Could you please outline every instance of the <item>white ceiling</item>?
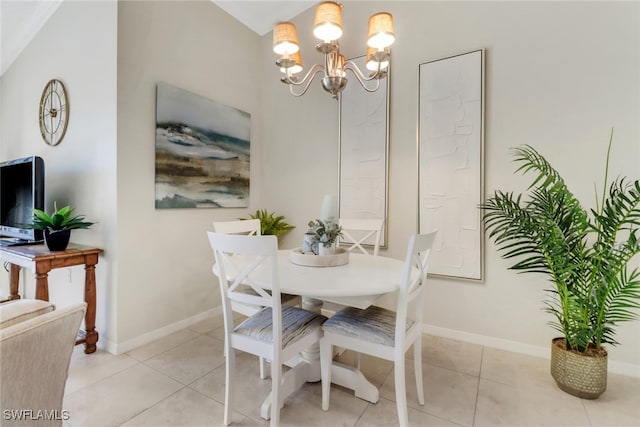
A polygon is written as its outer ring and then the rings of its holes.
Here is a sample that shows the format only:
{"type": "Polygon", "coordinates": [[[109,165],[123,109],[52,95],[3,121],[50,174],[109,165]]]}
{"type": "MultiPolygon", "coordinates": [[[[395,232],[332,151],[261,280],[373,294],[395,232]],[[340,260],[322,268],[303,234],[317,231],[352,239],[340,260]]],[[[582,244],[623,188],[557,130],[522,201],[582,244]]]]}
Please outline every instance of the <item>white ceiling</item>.
{"type": "MultiPolygon", "coordinates": [[[[0,76],[4,73],[57,9],[64,0],[0,0],[0,76]]],[[[286,1],[254,0],[211,0],[219,7],[234,17],[259,35],[262,36],[269,32],[277,22],[291,19],[317,2],[315,1],[290,0],[286,1]]]]}
{"type": "Polygon", "coordinates": [[[63,0],[46,0],[32,1],[10,0],[0,0],[0,75],[2,75],[14,61],[20,53],[28,44],[60,5],[63,0]]]}
{"type": "Polygon", "coordinates": [[[278,1],[263,0],[259,1],[241,0],[211,0],[217,5],[231,15],[258,34],[262,36],[268,33],[276,23],[289,20],[307,9],[318,2],[315,1],[304,1],[300,0],[278,1]]]}

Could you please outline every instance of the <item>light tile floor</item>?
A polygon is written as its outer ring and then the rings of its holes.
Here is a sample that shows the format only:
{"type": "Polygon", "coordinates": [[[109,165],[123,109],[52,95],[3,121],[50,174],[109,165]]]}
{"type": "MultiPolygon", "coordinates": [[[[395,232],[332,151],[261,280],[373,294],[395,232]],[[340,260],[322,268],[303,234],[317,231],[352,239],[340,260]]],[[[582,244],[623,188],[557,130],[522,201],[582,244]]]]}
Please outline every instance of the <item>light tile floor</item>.
{"type": "MultiPolygon", "coordinates": [[[[407,363],[407,387],[410,425],[415,426],[551,426],[609,427],[640,426],[640,379],[610,374],[607,391],[597,400],[582,400],[560,391],[550,376],[548,360],[426,335],[423,339],[423,369],[425,393],[425,406],[418,405],[413,377],[413,363],[407,363]]],[[[191,427],[223,425],[224,373],[222,317],[216,316],[138,349],[116,356],[101,351],[85,356],[82,346],[76,346],[72,359],[63,407],[71,414],[64,427],[135,426],[182,426],[191,427]]],[[[351,391],[333,385],[329,412],[321,411],[321,384],[307,384],[286,402],[281,414],[281,426],[397,426],[392,363],[363,355],[362,365],[365,375],[380,388],[380,401],[374,405],[355,397],[351,391]]],[[[236,397],[233,420],[235,426],[263,426],[269,424],[259,417],[259,406],[270,390],[270,380],[259,380],[257,357],[238,353],[236,397]]],[[[341,358],[348,359],[351,355],[347,352],[341,358]]]]}

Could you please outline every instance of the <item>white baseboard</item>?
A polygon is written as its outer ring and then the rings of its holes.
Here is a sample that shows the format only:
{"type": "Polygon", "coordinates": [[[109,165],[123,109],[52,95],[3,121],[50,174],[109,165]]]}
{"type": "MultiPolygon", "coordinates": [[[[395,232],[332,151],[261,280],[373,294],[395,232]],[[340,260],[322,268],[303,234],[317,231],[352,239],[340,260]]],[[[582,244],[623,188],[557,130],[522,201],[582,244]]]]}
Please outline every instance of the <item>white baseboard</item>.
{"type": "MultiPolygon", "coordinates": [[[[550,359],[550,348],[536,346],[510,340],[444,328],[423,323],[423,332],[440,337],[466,342],[526,355],[550,359]]],[[[101,349],[113,354],[121,354],[176,332],[222,312],[222,307],[220,306],[144,334],[119,344],[101,338],[97,345],[101,349]]],[[[640,378],[640,365],[609,360],[608,367],[609,372],[624,375],[640,378]]]]}
{"type": "MultiPolygon", "coordinates": [[[[550,347],[545,347],[535,346],[519,342],[493,337],[461,331],[444,328],[426,324],[423,324],[423,332],[440,337],[476,344],[484,346],[526,355],[550,359],[550,347]]],[[[620,362],[608,360],[608,372],[640,378],[640,365],[624,362],[620,362]]]]}
{"type": "Polygon", "coordinates": [[[173,323],[118,344],[108,340],[105,342],[101,340],[98,343],[98,347],[108,352],[116,355],[127,352],[131,350],[166,336],[170,334],[181,330],[199,322],[207,318],[218,314],[222,312],[222,307],[219,306],[183,320],[173,323]]]}

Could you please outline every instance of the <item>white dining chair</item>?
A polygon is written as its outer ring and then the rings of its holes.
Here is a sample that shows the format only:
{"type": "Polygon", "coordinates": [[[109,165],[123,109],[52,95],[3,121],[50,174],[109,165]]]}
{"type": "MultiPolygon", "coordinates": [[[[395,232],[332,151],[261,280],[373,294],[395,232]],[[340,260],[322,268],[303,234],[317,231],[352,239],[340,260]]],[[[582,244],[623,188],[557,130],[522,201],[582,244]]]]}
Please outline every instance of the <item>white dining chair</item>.
{"type": "Polygon", "coordinates": [[[377,256],[379,251],[381,236],[384,224],[384,218],[370,219],[339,218],[339,224],[342,228],[342,236],[339,244],[348,246],[345,250],[350,251],[357,249],[366,255],[370,255],[377,256]],[[373,236],[373,247],[370,252],[363,246],[366,240],[373,236]]]}
{"type": "MultiPolygon", "coordinates": [[[[378,256],[381,238],[384,222],[384,218],[367,219],[345,218],[339,218],[339,224],[342,228],[342,235],[339,240],[339,246],[346,246],[346,250],[350,252],[357,250],[366,255],[378,256]],[[373,236],[373,247],[369,250],[362,245],[370,244],[365,242],[373,236]]],[[[325,300],[323,306],[323,312],[330,315],[346,307],[345,305],[332,301],[325,300]]],[[[359,368],[360,364],[360,357],[356,355],[355,361],[355,366],[359,368]]]]}
{"type": "MultiPolygon", "coordinates": [[[[228,234],[257,236],[261,236],[261,223],[259,219],[249,219],[245,220],[219,221],[213,221],[213,231],[217,233],[228,234]]],[[[236,301],[232,301],[232,310],[246,316],[250,316],[258,312],[263,307],[246,304],[236,301]]],[[[285,294],[281,294],[281,300],[283,304],[301,307],[301,297],[297,295],[285,294]]],[[[260,378],[264,380],[267,376],[267,371],[264,359],[260,358],[259,364],[260,378]]],[[[238,291],[241,292],[253,293],[252,289],[247,286],[240,286],[238,291]]],[[[235,272],[229,272],[231,275],[235,272]]]]}
{"type": "Polygon", "coordinates": [[[415,376],[419,404],[424,406],[424,395],[422,377],[422,325],[424,301],[424,291],[430,252],[436,232],[412,236],[409,243],[398,294],[396,312],[377,306],[371,306],[364,310],[351,307],[341,310],[323,324],[324,335],[320,342],[322,394],[322,408],[326,411],[329,407],[333,345],[363,353],[394,362],[394,372],[397,408],[400,427],[408,426],[408,420],[405,375],[405,353],[413,344],[415,376]]]}
{"type": "MultiPolygon", "coordinates": [[[[246,220],[222,221],[217,221],[213,222],[213,231],[217,233],[227,234],[250,235],[261,236],[261,224],[259,219],[248,219],[246,220]]],[[[301,307],[301,299],[299,295],[285,294],[281,294],[283,304],[301,307]]],[[[234,304],[234,311],[235,311],[248,316],[253,314],[260,308],[238,304],[234,304]]]]}
{"type": "MultiPolygon", "coordinates": [[[[251,219],[249,220],[215,221],[213,223],[213,231],[217,233],[228,234],[261,236],[261,225],[259,219],[251,219]]],[[[236,312],[248,316],[255,314],[262,307],[244,304],[236,302],[232,302],[232,309],[236,312]]],[[[244,287],[243,290],[251,293],[250,287],[244,287]]],[[[261,378],[263,371],[263,366],[261,362],[261,378]]],[[[234,272],[230,272],[230,274],[234,274],[234,272]]]]}
{"type": "Polygon", "coordinates": [[[225,335],[225,359],[226,363],[224,424],[229,426],[232,416],[234,391],[235,351],[240,350],[271,361],[271,376],[272,380],[270,426],[278,426],[280,409],[283,404],[282,391],[283,382],[282,367],[285,362],[294,358],[302,351],[317,343],[322,334],[321,325],[327,318],[300,308],[281,305],[280,290],[278,279],[277,256],[278,245],[276,236],[252,236],[230,235],[208,232],[208,237],[214,253],[222,297],[225,335]],[[232,301],[263,307],[256,313],[237,325],[235,324],[231,305],[232,301]],[[242,286],[250,286],[256,294],[254,296],[237,290],[242,286]],[[268,277],[267,281],[254,279],[254,272],[258,269],[267,269],[261,272],[261,277],[268,277]],[[229,279],[229,271],[234,271],[233,278],[229,279]]]}
{"type": "Polygon", "coordinates": [[[229,234],[257,235],[261,235],[261,224],[259,219],[249,219],[245,220],[217,221],[213,221],[214,232],[218,233],[229,234]]]}

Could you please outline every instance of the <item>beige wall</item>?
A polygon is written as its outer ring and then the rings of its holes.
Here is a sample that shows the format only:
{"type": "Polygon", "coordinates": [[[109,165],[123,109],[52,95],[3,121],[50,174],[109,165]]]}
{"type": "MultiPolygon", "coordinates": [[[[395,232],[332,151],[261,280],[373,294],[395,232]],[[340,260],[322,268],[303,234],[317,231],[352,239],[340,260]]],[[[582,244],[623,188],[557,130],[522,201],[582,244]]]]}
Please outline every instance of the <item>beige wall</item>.
{"type": "MultiPolygon", "coordinates": [[[[390,112],[389,247],[384,256],[403,257],[409,236],[417,230],[417,163],[416,159],[418,71],[419,63],[481,48],[486,49],[486,78],[485,185],[487,195],[495,189],[524,191],[527,180],[515,175],[508,148],[527,143],[536,147],[554,164],[586,206],[593,206],[593,183],[601,184],[609,132],[615,126],[615,140],[610,171],[639,178],[640,150],[640,36],[639,3],[476,2],[344,2],[343,9],[344,31],[342,46],[347,57],[363,55],[368,15],[384,9],[393,13],[397,37],[392,59],[390,112]]],[[[264,203],[287,213],[298,227],[283,241],[290,247],[299,245],[306,221],[318,215],[323,194],[337,193],[338,104],[323,92],[318,81],[304,98],[293,98],[279,82],[269,34],[262,39],[263,83],[264,142],[264,203]]],[[[429,285],[425,317],[430,332],[548,357],[548,343],[557,333],[545,323],[550,319],[543,309],[545,282],[542,278],[519,275],[507,270],[509,264],[498,257],[494,245],[487,241],[485,282],[433,279],[429,285]]],[[[640,321],[619,326],[618,338],[622,345],[610,350],[613,368],[640,375],[640,321]]],[[[303,60],[306,68],[322,59],[315,51],[310,29],[313,23],[313,9],[295,18],[301,40],[303,60]]]]}
{"type": "MultiPolygon", "coordinates": [[[[117,19],[115,2],[87,2],[65,1],[1,78],[0,161],[34,155],[40,156],[45,160],[47,210],[51,209],[55,200],[59,206],[70,204],[76,207],[76,213],[86,215],[87,219],[98,222],[89,230],[77,230],[72,233],[72,242],[98,246],[106,250],[96,269],[98,302],[96,323],[103,343],[115,339],[116,316],[113,297],[116,286],[112,272],[116,270],[116,187],[116,41],[117,19]],[[68,128],[64,140],[56,147],[47,146],[41,137],[38,125],[38,106],[44,85],[52,78],[61,79],[65,84],[68,92],[70,111],[68,128]]],[[[54,270],[49,277],[50,299],[61,307],[82,298],[84,286],[84,269],[80,266],[69,269],[54,270]]],[[[21,293],[33,298],[35,294],[33,272],[23,271],[21,293]]],[[[0,293],[8,296],[8,276],[0,273],[0,293]]]]}
{"type": "Polygon", "coordinates": [[[247,216],[251,209],[172,209],[158,210],[154,209],[155,99],[157,82],[164,82],[250,113],[252,117],[251,148],[251,208],[257,209],[260,199],[260,156],[261,138],[258,129],[260,114],[258,107],[259,79],[256,73],[259,37],[210,2],[127,2],[119,2],[118,43],[118,242],[119,266],[117,274],[118,342],[119,350],[124,350],[158,334],[166,333],[183,321],[220,305],[219,291],[211,273],[212,255],[205,232],[214,220],[232,219],[247,216]]]}

